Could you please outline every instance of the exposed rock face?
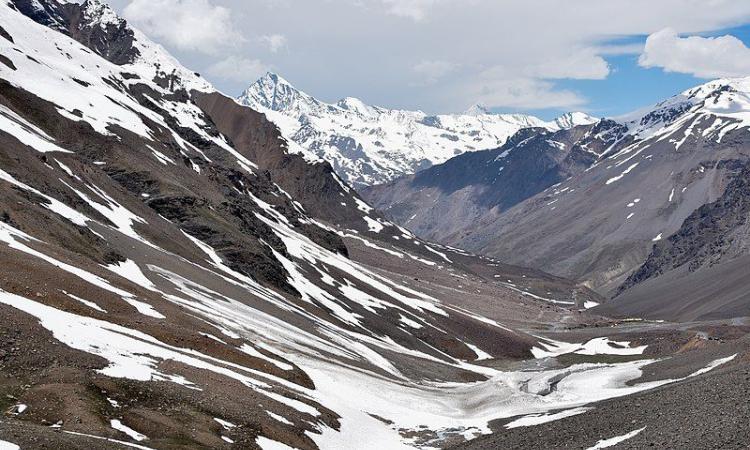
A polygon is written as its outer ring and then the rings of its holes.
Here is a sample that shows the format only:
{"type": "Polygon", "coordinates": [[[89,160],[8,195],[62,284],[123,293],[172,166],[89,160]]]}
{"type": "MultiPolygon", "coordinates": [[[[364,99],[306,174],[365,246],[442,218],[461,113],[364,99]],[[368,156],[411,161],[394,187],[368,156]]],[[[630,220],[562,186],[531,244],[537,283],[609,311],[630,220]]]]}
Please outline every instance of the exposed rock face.
{"type": "Polygon", "coordinates": [[[608,314],[647,317],[666,317],[676,320],[705,320],[747,316],[750,312],[750,281],[747,276],[747,269],[750,258],[748,254],[750,199],[748,163],[729,160],[726,164],[730,181],[724,192],[716,201],[704,205],[689,215],[674,234],[655,243],[650,253],[641,266],[636,269],[618,289],[615,299],[599,311],[608,314]]]}
{"type": "Polygon", "coordinates": [[[357,203],[354,199],[360,197],[340,181],[329,164],[322,161],[311,165],[301,154],[290,153],[276,126],[271,123],[261,114],[249,108],[241,106],[224,96],[216,93],[208,94],[195,93],[194,97],[196,102],[218,126],[220,131],[237,146],[245,151],[273,181],[310,211],[315,211],[315,216],[328,222],[356,229],[367,230],[366,223],[362,220],[363,212],[356,207],[357,203]]]}
{"type": "Polygon", "coordinates": [[[68,28],[69,34],[76,40],[111,62],[117,65],[132,64],[140,55],[138,49],[134,46],[135,34],[125,21],[113,14],[111,9],[99,0],[87,0],[79,7],[73,4],[66,5],[69,13],[68,28]]]}
{"type": "Polygon", "coordinates": [[[629,277],[617,292],[622,292],[635,285],[685,265],[688,271],[693,272],[705,267],[710,267],[730,259],[746,254],[748,250],[748,219],[750,215],[750,168],[747,164],[729,161],[734,173],[724,193],[714,202],[701,206],[687,218],[677,232],[655,244],[653,250],[642,266],[629,277]]]}
{"type": "Polygon", "coordinates": [[[121,65],[133,63],[139,55],[138,49],[134,45],[135,38],[133,29],[129,27],[125,21],[114,14],[108,6],[100,0],[86,0],[80,4],[74,3],[62,3],[40,2],[36,0],[14,0],[14,4],[19,11],[39,23],[57,30],[70,36],[114,64],[121,65]]]}

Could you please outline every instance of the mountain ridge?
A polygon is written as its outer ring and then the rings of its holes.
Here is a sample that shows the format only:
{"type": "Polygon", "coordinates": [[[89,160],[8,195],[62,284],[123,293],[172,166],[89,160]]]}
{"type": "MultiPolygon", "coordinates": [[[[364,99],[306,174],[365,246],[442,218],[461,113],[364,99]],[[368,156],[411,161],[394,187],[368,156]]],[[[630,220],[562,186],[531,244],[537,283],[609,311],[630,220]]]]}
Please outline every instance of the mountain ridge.
{"type": "MultiPolygon", "coordinates": [[[[747,163],[748,153],[744,146],[750,124],[750,78],[714,80],[692,88],[654,105],[614,121],[606,119],[570,142],[565,138],[549,139],[545,130],[531,130],[528,137],[522,130],[503,147],[485,154],[486,158],[472,164],[459,163],[470,156],[463,155],[416,175],[363,190],[365,197],[394,220],[421,235],[444,243],[513,262],[523,261],[535,267],[585,283],[606,296],[620,291],[618,287],[645,262],[653,245],[669,238],[694,211],[719,199],[739,168],[747,163]],[[491,197],[531,187],[536,173],[540,176],[550,170],[560,170],[562,161],[530,171],[512,168],[513,158],[524,160],[523,147],[538,142],[540,154],[532,152],[525,155],[537,162],[541,156],[551,159],[577,148],[584,160],[577,170],[549,180],[533,189],[519,202],[485,201],[491,197]],[[519,172],[530,179],[517,179],[510,187],[504,184],[519,172]],[[464,176],[461,185],[449,186],[446,181],[464,176]],[[593,145],[591,139],[600,140],[600,145],[593,145]]],[[[642,279],[650,271],[644,267],[635,279],[642,279]]],[[[655,253],[650,264],[659,259],[655,253]]],[[[626,287],[634,286],[631,278],[626,287]]]]}
{"type": "Polygon", "coordinates": [[[356,98],[346,97],[335,103],[323,102],[297,89],[281,76],[269,72],[253,84],[238,98],[239,102],[262,112],[278,125],[287,139],[296,143],[295,150],[304,154],[311,160],[318,158],[330,162],[343,180],[358,188],[390,181],[397,176],[414,173],[461,153],[492,148],[500,145],[519,129],[531,127],[558,129],[595,122],[595,119],[583,113],[569,113],[553,121],[546,122],[533,116],[518,114],[494,114],[481,108],[466,114],[429,115],[421,111],[394,110],[368,105],[356,98]]]}

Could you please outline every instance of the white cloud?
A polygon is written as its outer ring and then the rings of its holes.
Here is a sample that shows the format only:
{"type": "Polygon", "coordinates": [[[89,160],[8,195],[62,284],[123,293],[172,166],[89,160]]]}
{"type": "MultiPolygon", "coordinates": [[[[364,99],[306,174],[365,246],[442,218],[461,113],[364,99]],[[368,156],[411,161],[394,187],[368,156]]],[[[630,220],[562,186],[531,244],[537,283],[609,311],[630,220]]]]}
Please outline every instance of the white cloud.
{"type": "Polygon", "coordinates": [[[136,25],[152,37],[163,39],[167,43],[183,50],[189,50],[207,53],[215,52],[218,48],[227,47],[243,38],[235,29],[231,20],[232,14],[230,10],[224,7],[214,5],[208,0],[131,0],[122,12],[125,18],[136,25]]]}
{"type": "Polygon", "coordinates": [[[596,49],[592,48],[586,48],[582,49],[571,49],[563,55],[555,55],[546,59],[528,64],[519,71],[530,77],[542,79],[579,79],[598,80],[605,79],[610,73],[610,69],[609,65],[604,58],[597,53],[596,49]]]}
{"type": "MultiPolygon", "coordinates": [[[[542,107],[544,102],[566,109],[585,106],[586,86],[579,92],[564,88],[566,79],[604,80],[613,70],[606,61],[614,55],[641,54],[644,47],[634,41],[670,26],[682,35],[704,35],[750,22],[750,0],[576,0],[573,8],[570,0],[266,0],[108,0],[117,5],[137,4],[151,22],[149,28],[137,23],[161,43],[208,51],[209,55],[200,54],[180,55],[188,65],[206,66],[233,53],[269,63],[286,78],[296,80],[306,92],[330,101],[347,96],[356,96],[374,104],[396,108],[422,109],[431,113],[458,111],[471,103],[485,100],[488,106],[499,109],[520,109],[542,107]],[[189,6],[193,3],[230,9],[215,20],[201,9],[189,6]],[[199,17],[194,20],[181,19],[189,9],[199,17]],[[246,38],[235,46],[229,46],[242,32],[246,38]],[[293,45],[293,51],[285,51],[284,40],[293,45]],[[173,26],[184,21],[188,26],[173,26]],[[285,39],[270,38],[277,34],[285,39]]],[[[235,91],[254,81],[250,76],[243,80],[232,74],[232,79],[216,83],[221,90],[235,91]]],[[[665,97],[672,90],[665,85],[665,97]]],[[[725,68],[713,61],[709,65],[725,68]]]]}
{"type": "Polygon", "coordinates": [[[278,34],[273,34],[269,35],[264,35],[259,38],[268,48],[270,52],[275,53],[287,46],[287,39],[284,35],[278,34]]]}
{"type": "Polygon", "coordinates": [[[262,75],[271,70],[270,66],[256,59],[250,59],[239,57],[229,57],[208,67],[207,74],[229,81],[244,82],[251,82],[261,77],[262,75]]]}
{"type": "Polygon", "coordinates": [[[414,66],[412,69],[415,73],[421,77],[420,83],[427,84],[427,85],[436,83],[439,80],[457,69],[458,65],[450,62],[439,60],[424,60],[414,66]]]}
{"type": "Polygon", "coordinates": [[[424,19],[429,8],[436,4],[438,0],[382,0],[387,8],[387,12],[394,15],[411,19],[418,22],[424,19]]]}
{"type": "Polygon", "coordinates": [[[489,105],[491,108],[498,107],[513,109],[544,109],[549,108],[567,110],[573,108],[579,108],[586,104],[586,99],[579,94],[569,90],[557,89],[553,82],[531,78],[503,78],[497,79],[483,78],[464,85],[463,89],[456,90],[458,97],[452,103],[458,105],[460,101],[464,101],[462,107],[474,103],[489,105]]]}
{"type": "Polygon", "coordinates": [[[457,97],[449,103],[456,108],[463,108],[466,104],[481,103],[493,108],[521,110],[553,108],[566,110],[585,107],[587,101],[580,93],[565,89],[558,89],[554,80],[574,79],[587,80],[601,80],[607,77],[611,70],[608,63],[594,49],[584,48],[582,49],[568,49],[564,55],[550,54],[546,60],[539,60],[535,58],[518,59],[518,67],[511,64],[499,64],[472,74],[463,74],[455,88],[457,97]]]}
{"type": "Polygon", "coordinates": [[[603,45],[596,48],[596,53],[603,56],[633,55],[639,55],[643,52],[644,48],[644,44],[638,43],[634,43],[630,44],[617,44],[603,45]]]}
{"type": "Polygon", "coordinates": [[[734,36],[728,35],[717,37],[702,37],[698,36],[680,37],[675,30],[668,28],[652,34],[648,37],[644,50],[639,59],[639,64],[643,67],[649,68],[658,67],[668,72],[676,72],[689,74],[701,78],[737,77],[750,76],[750,49],[740,40],[734,36]]]}

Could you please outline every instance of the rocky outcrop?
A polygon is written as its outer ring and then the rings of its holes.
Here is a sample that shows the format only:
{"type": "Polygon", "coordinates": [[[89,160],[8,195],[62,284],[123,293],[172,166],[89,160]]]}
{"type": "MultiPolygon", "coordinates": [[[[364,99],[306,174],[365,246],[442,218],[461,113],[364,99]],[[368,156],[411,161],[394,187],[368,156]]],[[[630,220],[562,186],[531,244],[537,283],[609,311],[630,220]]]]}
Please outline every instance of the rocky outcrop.
{"type": "Polygon", "coordinates": [[[748,232],[748,221],[750,217],[750,166],[745,162],[731,161],[724,165],[732,168],[732,173],[728,175],[731,179],[724,193],[715,201],[702,206],[686,218],[679,230],[667,238],[656,243],[645,262],[617,289],[619,294],[634,286],[673,270],[684,266],[690,273],[719,264],[747,253],[750,239],[748,232]]]}

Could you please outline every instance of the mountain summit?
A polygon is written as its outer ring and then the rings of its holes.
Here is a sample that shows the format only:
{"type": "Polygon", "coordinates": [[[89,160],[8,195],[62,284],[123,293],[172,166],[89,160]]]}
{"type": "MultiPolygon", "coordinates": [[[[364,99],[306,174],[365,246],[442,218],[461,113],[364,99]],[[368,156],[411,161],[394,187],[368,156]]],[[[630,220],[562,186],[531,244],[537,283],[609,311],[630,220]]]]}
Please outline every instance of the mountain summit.
{"type": "Polygon", "coordinates": [[[489,107],[482,103],[476,103],[468,108],[465,112],[466,115],[470,115],[474,116],[491,114],[491,111],[489,107]]]}
{"type": "Polygon", "coordinates": [[[551,130],[559,130],[593,123],[597,120],[582,113],[569,113],[551,122],[546,122],[536,117],[522,114],[492,114],[486,106],[476,105],[464,114],[430,115],[420,111],[393,110],[369,105],[357,98],[347,97],[333,104],[321,101],[296,88],[278,74],[269,72],[254,83],[239,97],[238,101],[266,114],[270,120],[277,124],[286,138],[298,145],[297,149],[311,159],[321,159],[330,162],[340,177],[357,188],[384,183],[400,176],[414,173],[445,161],[462,153],[499,147],[511,136],[521,129],[535,127],[551,130]]]}
{"type": "Polygon", "coordinates": [[[286,80],[277,74],[268,72],[248,89],[243,94],[240,98],[242,103],[251,104],[273,111],[298,111],[300,112],[313,110],[321,103],[312,97],[298,90],[286,80]]]}
{"type": "Polygon", "coordinates": [[[555,119],[554,122],[559,129],[567,129],[572,128],[576,126],[586,125],[590,125],[595,123],[600,120],[587,114],[582,112],[569,112],[555,119]]]}

